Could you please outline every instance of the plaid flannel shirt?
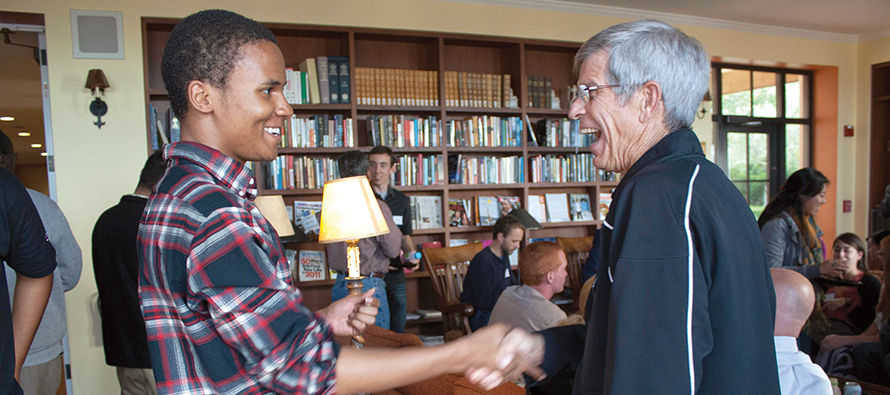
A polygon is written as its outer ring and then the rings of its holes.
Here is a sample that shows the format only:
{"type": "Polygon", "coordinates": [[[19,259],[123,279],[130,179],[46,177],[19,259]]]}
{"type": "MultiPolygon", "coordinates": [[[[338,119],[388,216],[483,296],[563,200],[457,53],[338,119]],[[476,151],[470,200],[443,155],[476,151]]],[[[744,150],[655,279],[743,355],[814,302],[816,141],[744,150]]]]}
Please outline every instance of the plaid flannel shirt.
{"type": "Polygon", "coordinates": [[[139,233],[140,299],[158,391],[163,394],[190,394],[331,393],[335,379],[335,365],[339,349],[327,324],[302,304],[302,294],[292,285],[289,264],[284,255],[277,234],[253,203],[257,191],[251,171],[238,162],[211,148],[193,143],[182,142],[167,145],[164,156],[169,162],[167,173],[156,186],[143,214],[139,233]]]}

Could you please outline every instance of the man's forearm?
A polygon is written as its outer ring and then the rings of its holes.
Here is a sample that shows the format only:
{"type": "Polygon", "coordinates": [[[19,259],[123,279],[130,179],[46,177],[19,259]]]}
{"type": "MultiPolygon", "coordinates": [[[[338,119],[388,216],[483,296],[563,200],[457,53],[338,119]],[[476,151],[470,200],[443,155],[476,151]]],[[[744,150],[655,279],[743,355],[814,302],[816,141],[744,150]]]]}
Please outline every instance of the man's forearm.
{"type": "Polygon", "coordinates": [[[23,275],[17,274],[12,311],[12,318],[15,347],[15,376],[18,380],[20,370],[26,357],[32,341],[44,313],[52,288],[53,274],[40,278],[30,278],[23,275]]]}
{"type": "Polygon", "coordinates": [[[411,237],[411,235],[407,235],[403,234],[401,238],[401,248],[404,253],[408,253],[411,252],[416,251],[416,248],[411,237]]]}
{"type": "Polygon", "coordinates": [[[347,347],[342,348],[336,366],[337,374],[336,389],[337,393],[372,393],[404,386],[448,373],[462,373],[470,366],[465,364],[468,358],[461,358],[460,345],[453,342],[442,346],[434,347],[371,348],[358,350],[347,347]]]}

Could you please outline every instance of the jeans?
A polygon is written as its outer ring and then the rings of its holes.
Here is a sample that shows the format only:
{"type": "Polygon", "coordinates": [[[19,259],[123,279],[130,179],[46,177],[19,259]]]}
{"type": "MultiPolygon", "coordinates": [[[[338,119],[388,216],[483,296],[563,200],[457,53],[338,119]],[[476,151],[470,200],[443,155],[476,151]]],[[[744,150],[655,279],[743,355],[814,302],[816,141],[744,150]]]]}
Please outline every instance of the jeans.
{"type": "Polygon", "coordinates": [[[405,333],[407,306],[406,283],[404,272],[401,269],[396,271],[391,271],[386,274],[384,278],[386,286],[386,291],[390,316],[390,329],[398,333],[405,333]]]}
{"type": "MultiPolygon", "coordinates": [[[[379,300],[380,305],[376,319],[375,325],[384,329],[389,329],[390,321],[390,317],[384,279],[367,276],[362,280],[363,286],[362,291],[365,292],[372,288],[377,288],[373,296],[379,300]]],[[[332,302],[346,297],[349,293],[344,275],[338,275],[332,290],[332,302]]]]}

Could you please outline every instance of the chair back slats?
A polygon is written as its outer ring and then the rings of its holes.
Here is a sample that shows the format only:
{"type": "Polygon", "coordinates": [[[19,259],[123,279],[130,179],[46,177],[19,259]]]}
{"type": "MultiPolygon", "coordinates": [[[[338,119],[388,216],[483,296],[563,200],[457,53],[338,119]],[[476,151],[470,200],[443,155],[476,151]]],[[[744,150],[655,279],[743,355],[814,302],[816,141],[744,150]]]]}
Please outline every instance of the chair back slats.
{"type": "Polygon", "coordinates": [[[439,298],[440,309],[443,313],[443,324],[445,328],[446,340],[450,332],[460,332],[468,334],[470,331],[467,317],[460,315],[463,309],[459,308],[463,282],[469,263],[475,255],[483,249],[482,243],[474,243],[461,246],[440,248],[432,248],[423,250],[423,258],[426,268],[431,274],[434,286],[439,298]]]}
{"type": "Polygon", "coordinates": [[[569,238],[567,237],[557,237],[557,243],[563,248],[566,253],[567,263],[567,275],[566,287],[572,290],[575,296],[582,285],[581,276],[582,278],[582,267],[588,256],[593,243],[594,236],[588,236],[586,237],[569,238]]]}

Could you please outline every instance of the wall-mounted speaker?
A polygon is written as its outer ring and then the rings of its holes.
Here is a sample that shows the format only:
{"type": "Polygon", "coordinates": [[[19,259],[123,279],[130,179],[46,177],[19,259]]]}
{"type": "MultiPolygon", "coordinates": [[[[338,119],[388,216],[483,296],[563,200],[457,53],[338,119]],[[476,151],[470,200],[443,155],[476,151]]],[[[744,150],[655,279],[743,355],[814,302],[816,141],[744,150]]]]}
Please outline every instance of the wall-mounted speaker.
{"type": "Polygon", "coordinates": [[[122,12],[106,11],[71,10],[71,16],[73,51],[74,58],[97,59],[124,59],[124,53],[122,23],[122,12]]]}

